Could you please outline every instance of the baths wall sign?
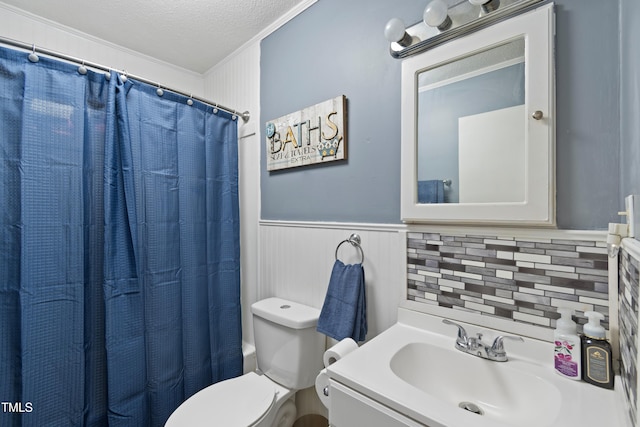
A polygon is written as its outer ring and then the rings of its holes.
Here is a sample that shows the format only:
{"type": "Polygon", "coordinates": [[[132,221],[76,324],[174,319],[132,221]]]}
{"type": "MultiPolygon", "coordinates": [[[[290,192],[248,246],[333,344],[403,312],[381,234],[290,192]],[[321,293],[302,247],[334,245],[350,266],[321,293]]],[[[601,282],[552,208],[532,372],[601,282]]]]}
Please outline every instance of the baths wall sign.
{"type": "Polygon", "coordinates": [[[268,171],[329,162],[347,158],[346,117],[346,97],[342,95],[276,119],[268,121],[265,126],[267,165],[268,171]]]}

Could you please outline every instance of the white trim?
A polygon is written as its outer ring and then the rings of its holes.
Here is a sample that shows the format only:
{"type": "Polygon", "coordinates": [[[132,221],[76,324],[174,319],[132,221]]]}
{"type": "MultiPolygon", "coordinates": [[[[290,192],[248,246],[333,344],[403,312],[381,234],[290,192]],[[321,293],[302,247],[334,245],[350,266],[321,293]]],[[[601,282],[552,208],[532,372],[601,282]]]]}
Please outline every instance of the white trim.
{"type": "Polygon", "coordinates": [[[619,287],[619,254],[611,258],[608,254],[607,256],[608,262],[608,281],[609,289],[608,301],[609,323],[609,338],[612,349],[612,353],[613,367],[616,372],[619,372],[620,349],[619,344],[619,287]]]}
{"type": "MultiPolygon", "coordinates": [[[[448,235],[466,235],[483,236],[516,239],[523,239],[544,240],[548,239],[565,240],[606,242],[607,230],[573,230],[515,227],[491,227],[456,225],[395,224],[381,223],[360,223],[338,222],[304,221],[268,220],[260,219],[259,226],[307,228],[314,228],[383,231],[413,233],[436,233],[448,235]]],[[[636,241],[638,253],[640,260],[640,242],[636,241]]]]}
{"type": "Polygon", "coordinates": [[[634,238],[624,238],[621,243],[621,247],[625,250],[634,258],[640,260],[640,242],[634,238]]]}
{"type": "Polygon", "coordinates": [[[223,65],[232,60],[236,56],[248,47],[253,44],[260,41],[287,23],[292,19],[317,2],[319,0],[303,0],[271,24],[220,61],[215,65],[202,74],[206,76],[215,71],[218,67],[223,65]]]}
{"type": "Polygon", "coordinates": [[[504,238],[525,239],[558,239],[582,241],[587,241],[606,242],[607,231],[603,230],[570,230],[546,228],[504,227],[491,227],[444,225],[432,225],[412,224],[407,226],[407,232],[420,232],[425,233],[434,232],[442,234],[459,235],[470,235],[493,236],[504,238]]]}
{"type": "Polygon", "coordinates": [[[261,220],[259,222],[260,226],[304,228],[309,228],[316,229],[320,228],[325,229],[336,229],[363,230],[395,232],[404,230],[406,226],[402,224],[378,224],[335,222],[294,221],[272,220],[261,220]]]}

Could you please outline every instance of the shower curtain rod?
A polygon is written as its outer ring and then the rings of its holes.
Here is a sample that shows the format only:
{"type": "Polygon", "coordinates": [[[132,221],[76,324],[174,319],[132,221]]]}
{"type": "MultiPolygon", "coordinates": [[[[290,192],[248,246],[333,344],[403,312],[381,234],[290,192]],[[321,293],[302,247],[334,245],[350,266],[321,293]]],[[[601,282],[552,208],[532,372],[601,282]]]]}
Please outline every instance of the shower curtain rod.
{"type": "Polygon", "coordinates": [[[112,70],[123,74],[128,78],[132,78],[141,82],[185,96],[203,103],[225,111],[240,117],[245,123],[249,121],[250,115],[249,111],[240,112],[213,102],[176,89],[171,88],[138,76],[113,68],[54,51],[39,47],[34,44],[30,44],[23,42],[0,36],[0,43],[32,51],[32,53],[41,53],[45,55],[61,59],[78,64],[108,72],[112,70]]]}

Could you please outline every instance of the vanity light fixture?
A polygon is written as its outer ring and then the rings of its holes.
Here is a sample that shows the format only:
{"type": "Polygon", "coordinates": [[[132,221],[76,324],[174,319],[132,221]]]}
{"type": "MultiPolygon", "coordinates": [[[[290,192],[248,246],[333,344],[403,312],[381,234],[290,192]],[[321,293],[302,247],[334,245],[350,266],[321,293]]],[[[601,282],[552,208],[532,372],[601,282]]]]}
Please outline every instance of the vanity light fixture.
{"type": "Polygon", "coordinates": [[[486,13],[488,13],[492,12],[496,10],[500,7],[500,0],[469,0],[470,3],[475,6],[481,6],[483,11],[486,13]]]}
{"type": "Polygon", "coordinates": [[[440,31],[445,31],[452,27],[452,21],[448,13],[448,6],[441,0],[432,0],[426,7],[424,11],[423,18],[424,23],[431,27],[435,27],[440,31]]]}
{"type": "Polygon", "coordinates": [[[471,33],[486,27],[492,24],[512,17],[535,8],[536,4],[546,0],[431,0],[427,5],[424,11],[422,20],[407,27],[401,19],[395,18],[388,21],[383,32],[390,45],[390,54],[395,58],[405,58],[432,48],[446,42],[471,33]]]}

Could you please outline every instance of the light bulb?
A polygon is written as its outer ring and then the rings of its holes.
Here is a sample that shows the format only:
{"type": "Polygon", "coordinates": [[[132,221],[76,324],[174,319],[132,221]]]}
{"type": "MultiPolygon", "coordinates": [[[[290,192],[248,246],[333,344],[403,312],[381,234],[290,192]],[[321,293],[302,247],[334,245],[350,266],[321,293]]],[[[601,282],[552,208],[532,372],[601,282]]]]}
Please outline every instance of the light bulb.
{"type": "Polygon", "coordinates": [[[406,31],[404,22],[398,18],[391,18],[387,23],[384,30],[384,33],[387,40],[392,43],[395,42],[399,44],[404,47],[411,45],[412,38],[406,31]]]}
{"type": "Polygon", "coordinates": [[[391,18],[387,23],[385,27],[384,32],[385,36],[389,42],[396,42],[402,39],[404,35],[405,31],[405,24],[401,19],[397,18],[391,18]]]}
{"type": "Polygon", "coordinates": [[[448,8],[446,4],[440,0],[432,0],[427,6],[424,11],[423,19],[425,23],[429,26],[438,28],[440,31],[444,31],[450,27],[452,22],[448,14],[448,8]]]}

